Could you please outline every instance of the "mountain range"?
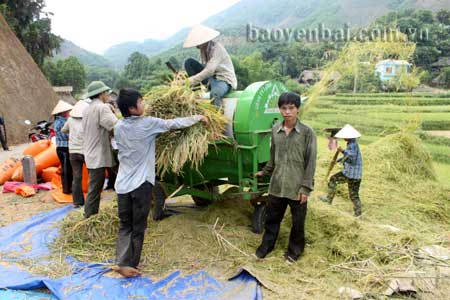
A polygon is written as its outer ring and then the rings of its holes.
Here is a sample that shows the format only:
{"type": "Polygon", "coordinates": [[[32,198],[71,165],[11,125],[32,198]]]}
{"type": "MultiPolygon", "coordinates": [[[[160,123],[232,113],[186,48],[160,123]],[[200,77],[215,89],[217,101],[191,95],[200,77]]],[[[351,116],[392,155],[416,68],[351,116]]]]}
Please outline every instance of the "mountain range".
{"type": "MultiPolygon", "coordinates": [[[[248,24],[264,28],[313,28],[319,24],[323,24],[329,28],[336,28],[348,23],[351,27],[358,27],[368,25],[377,18],[395,10],[410,9],[429,9],[434,11],[450,8],[449,0],[242,0],[229,8],[209,18],[201,23],[219,30],[223,33],[222,39],[228,39],[227,46],[233,48],[242,46],[251,48],[251,45],[242,45],[245,40],[242,35],[240,39],[229,38],[244,33],[248,24]]],[[[92,53],[80,48],[69,41],[64,41],[60,52],[56,58],[63,58],[74,54],[84,65],[89,65],[106,67],[110,66],[120,70],[127,62],[128,57],[136,50],[150,57],[161,54],[165,57],[176,50],[181,49],[180,45],[188,33],[189,28],[184,28],[166,40],[159,40],[149,39],[142,42],[126,42],[113,46],[106,50],[103,56],[92,53]]]]}

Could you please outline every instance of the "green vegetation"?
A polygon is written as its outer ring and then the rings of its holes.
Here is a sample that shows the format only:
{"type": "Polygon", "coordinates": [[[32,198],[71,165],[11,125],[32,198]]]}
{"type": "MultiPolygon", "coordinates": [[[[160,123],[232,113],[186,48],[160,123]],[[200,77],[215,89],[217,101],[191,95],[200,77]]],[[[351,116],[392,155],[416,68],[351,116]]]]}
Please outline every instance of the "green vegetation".
{"type": "Polygon", "coordinates": [[[13,31],[37,64],[42,67],[45,58],[50,56],[55,49],[58,49],[61,42],[61,38],[51,33],[51,21],[48,12],[45,12],[45,0],[23,0],[19,1],[13,0],[0,0],[0,14],[2,14],[13,31]]]}
{"type": "Polygon", "coordinates": [[[47,60],[44,63],[42,69],[47,78],[53,86],[72,86],[74,94],[78,94],[84,89],[86,82],[86,73],[83,65],[79,62],[77,58],[73,56],[69,57],[69,58],[55,62],[47,60]]]}

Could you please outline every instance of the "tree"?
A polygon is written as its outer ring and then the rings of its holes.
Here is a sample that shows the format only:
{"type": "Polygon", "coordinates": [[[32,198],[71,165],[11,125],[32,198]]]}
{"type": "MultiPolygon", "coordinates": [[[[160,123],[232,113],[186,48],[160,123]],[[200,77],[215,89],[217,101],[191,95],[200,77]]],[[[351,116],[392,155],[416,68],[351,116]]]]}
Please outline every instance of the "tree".
{"type": "Polygon", "coordinates": [[[35,61],[40,66],[42,66],[45,58],[51,56],[54,50],[59,48],[62,39],[59,37],[51,33],[51,21],[49,18],[50,13],[44,11],[45,5],[45,0],[0,0],[0,12],[5,18],[11,28],[35,61]]]}
{"type": "Polygon", "coordinates": [[[414,13],[415,18],[417,18],[421,24],[432,24],[434,23],[434,19],[433,12],[428,10],[419,10],[414,13]]]}
{"type": "Polygon", "coordinates": [[[442,79],[442,83],[444,87],[450,88],[450,67],[447,67],[442,70],[442,75],[440,76],[444,77],[442,79]]]}
{"type": "Polygon", "coordinates": [[[89,66],[90,67],[86,67],[86,76],[87,82],[97,81],[101,81],[103,82],[110,87],[116,87],[116,84],[119,82],[120,76],[117,72],[109,68],[89,66]]]}
{"type": "Polygon", "coordinates": [[[238,89],[240,90],[245,89],[245,88],[248,84],[250,82],[248,69],[242,66],[240,62],[240,58],[235,56],[231,57],[234,67],[236,76],[238,80],[238,89]]]}
{"type": "Polygon", "coordinates": [[[131,54],[131,55],[128,59],[128,63],[125,67],[124,76],[129,79],[132,80],[142,79],[143,78],[149,74],[149,70],[150,64],[149,58],[145,55],[141,53],[137,52],[135,52],[131,54]]]}
{"type": "Polygon", "coordinates": [[[72,56],[64,60],[58,60],[56,63],[46,60],[43,66],[43,71],[50,83],[55,86],[72,86],[75,94],[79,93],[84,89],[86,82],[86,74],[83,66],[76,57],[72,56]]]}
{"type": "Polygon", "coordinates": [[[436,17],[436,18],[438,21],[439,22],[446,25],[450,25],[450,10],[441,10],[437,12],[436,17]]]}
{"type": "Polygon", "coordinates": [[[262,52],[256,51],[248,56],[241,58],[238,66],[239,74],[245,74],[245,77],[239,77],[238,75],[238,80],[240,88],[246,88],[249,84],[260,81],[271,80],[283,79],[280,73],[280,64],[276,62],[270,62],[263,60],[262,52]]]}
{"type": "Polygon", "coordinates": [[[75,94],[80,93],[85,86],[86,82],[86,75],[84,67],[78,60],[76,57],[72,56],[66,59],[58,61],[57,68],[63,70],[63,85],[68,85],[72,86],[75,94]]]}
{"type": "Polygon", "coordinates": [[[422,67],[431,71],[431,64],[437,61],[440,56],[445,56],[446,53],[450,53],[450,32],[449,28],[450,20],[450,11],[446,10],[441,10],[434,15],[431,11],[424,10],[414,11],[409,10],[401,12],[394,12],[387,15],[376,20],[371,27],[380,28],[398,28],[403,33],[407,35],[409,40],[416,42],[417,46],[413,58],[415,65],[422,67]]]}

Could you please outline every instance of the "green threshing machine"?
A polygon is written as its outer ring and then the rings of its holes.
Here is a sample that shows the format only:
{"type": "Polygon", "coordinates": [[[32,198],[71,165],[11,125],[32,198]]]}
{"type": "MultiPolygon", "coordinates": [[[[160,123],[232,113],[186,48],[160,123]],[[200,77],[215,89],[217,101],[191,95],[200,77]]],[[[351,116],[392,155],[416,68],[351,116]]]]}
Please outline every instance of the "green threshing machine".
{"type": "Polygon", "coordinates": [[[223,99],[224,113],[229,121],[226,131],[227,138],[216,142],[210,145],[208,153],[199,171],[185,167],[181,176],[171,174],[164,177],[161,183],[166,191],[172,196],[191,195],[195,203],[200,206],[205,206],[217,199],[229,197],[237,197],[244,200],[248,200],[254,207],[252,230],[257,233],[262,233],[264,226],[266,203],[269,182],[269,178],[257,179],[254,174],[263,168],[270,157],[270,149],[271,131],[273,124],[282,119],[277,105],[280,94],[288,90],[281,82],[271,81],[253,83],[244,90],[231,92],[223,99]],[[225,184],[232,185],[227,191],[221,194],[218,187],[225,184]]]}

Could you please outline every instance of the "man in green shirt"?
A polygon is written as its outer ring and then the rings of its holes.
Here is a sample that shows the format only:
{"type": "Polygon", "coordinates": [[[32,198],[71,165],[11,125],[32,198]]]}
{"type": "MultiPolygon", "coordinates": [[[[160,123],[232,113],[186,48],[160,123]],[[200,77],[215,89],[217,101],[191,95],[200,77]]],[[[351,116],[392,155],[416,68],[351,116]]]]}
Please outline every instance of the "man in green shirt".
{"type": "Polygon", "coordinates": [[[269,190],[269,199],[263,240],[256,252],[257,258],[263,258],[273,250],[278,236],[280,225],[288,205],[290,206],[292,215],[292,227],[289,240],[289,245],[284,257],[289,261],[296,261],[303,252],[305,244],[305,237],[304,228],[307,209],[307,201],[311,191],[313,190],[317,151],[316,137],[314,131],[308,126],[300,122],[298,115],[301,103],[299,95],[294,93],[283,93],[279,98],[278,105],[284,121],[275,125],[272,129],[270,159],[262,171],[258,172],[255,176],[271,175],[269,190]]]}

